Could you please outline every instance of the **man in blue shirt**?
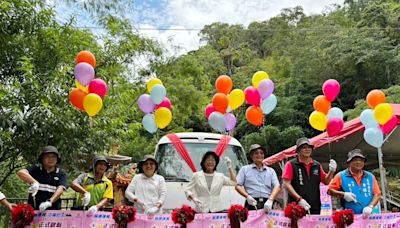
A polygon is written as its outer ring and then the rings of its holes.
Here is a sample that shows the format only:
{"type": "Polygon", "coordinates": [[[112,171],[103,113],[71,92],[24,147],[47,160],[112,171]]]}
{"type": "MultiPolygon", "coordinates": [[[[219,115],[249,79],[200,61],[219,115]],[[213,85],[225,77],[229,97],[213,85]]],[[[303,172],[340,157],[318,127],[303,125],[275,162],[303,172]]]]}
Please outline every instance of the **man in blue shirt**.
{"type": "Polygon", "coordinates": [[[245,207],[251,210],[264,208],[265,212],[272,211],[273,203],[277,195],[280,191],[280,185],[275,170],[267,166],[263,165],[262,161],[264,160],[265,156],[266,150],[258,144],[254,144],[250,146],[249,153],[250,160],[252,161],[252,164],[244,166],[241,168],[237,176],[237,184],[236,189],[240,194],[246,198],[245,207]]]}

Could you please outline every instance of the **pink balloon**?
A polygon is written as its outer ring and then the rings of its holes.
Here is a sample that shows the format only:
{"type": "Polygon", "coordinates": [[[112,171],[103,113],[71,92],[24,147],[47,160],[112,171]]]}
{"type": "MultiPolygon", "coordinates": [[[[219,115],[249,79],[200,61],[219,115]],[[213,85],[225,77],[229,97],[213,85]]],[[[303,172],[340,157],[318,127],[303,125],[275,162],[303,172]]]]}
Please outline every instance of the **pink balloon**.
{"type": "Polygon", "coordinates": [[[212,104],[208,104],[205,109],[205,114],[207,119],[208,119],[212,112],[216,111],[215,110],[212,104]]]}
{"type": "Polygon", "coordinates": [[[164,98],[160,104],[156,105],[156,109],[160,108],[161,107],[165,107],[169,109],[171,109],[171,101],[166,97],[164,97],[164,98]]]}
{"type": "Polygon", "coordinates": [[[249,104],[253,105],[258,106],[260,105],[261,99],[260,95],[257,89],[251,86],[249,86],[244,90],[246,102],[249,104]]]}
{"type": "Polygon", "coordinates": [[[344,121],[341,119],[336,117],[332,117],[334,118],[329,119],[327,125],[327,132],[330,137],[337,135],[343,128],[344,124],[344,121]]]}
{"type": "Polygon", "coordinates": [[[380,125],[380,127],[383,133],[386,134],[390,133],[397,125],[397,118],[394,114],[391,119],[385,124],[384,125],[380,125]]]}
{"type": "Polygon", "coordinates": [[[107,89],[107,84],[101,79],[94,79],[90,82],[88,90],[90,94],[91,93],[95,93],[101,97],[101,98],[105,98],[104,97],[107,92],[108,88],[107,89]]]}
{"type": "Polygon", "coordinates": [[[330,80],[326,80],[323,85],[322,88],[323,93],[330,102],[331,100],[331,102],[335,100],[340,91],[340,84],[334,79],[328,79],[330,80]]]}

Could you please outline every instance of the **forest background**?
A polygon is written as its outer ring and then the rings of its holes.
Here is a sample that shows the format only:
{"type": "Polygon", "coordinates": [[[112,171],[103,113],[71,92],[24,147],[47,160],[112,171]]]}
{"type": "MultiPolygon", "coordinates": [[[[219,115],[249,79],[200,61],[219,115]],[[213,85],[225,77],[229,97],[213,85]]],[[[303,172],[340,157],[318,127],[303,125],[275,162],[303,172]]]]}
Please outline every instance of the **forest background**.
{"type": "MultiPolygon", "coordinates": [[[[333,105],[345,111],[345,121],[357,117],[366,106],[365,96],[371,89],[382,89],[391,103],[400,103],[400,1],[390,0],[368,0],[359,1],[345,0],[343,5],[334,7],[331,11],[316,15],[305,15],[301,7],[283,9],[280,14],[265,21],[253,22],[246,26],[238,24],[214,23],[204,26],[199,33],[204,45],[195,50],[180,56],[165,56],[165,48],[154,40],[140,36],[131,21],[112,13],[123,7],[123,1],[64,1],[81,6],[103,28],[102,33],[93,33],[91,29],[79,28],[74,17],[62,24],[56,20],[54,7],[38,0],[2,0],[0,4],[0,190],[10,198],[27,197],[26,186],[16,178],[15,171],[35,161],[43,146],[50,144],[58,148],[64,161],[62,167],[70,172],[70,180],[84,169],[94,154],[108,153],[114,144],[120,145],[120,154],[130,156],[137,162],[144,154],[153,153],[157,140],[167,133],[193,131],[212,132],[204,113],[204,109],[215,93],[214,82],[219,75],[226,74],[232,78],[235,88],[244,89],[250,85],[253,73],[260,70],[266,71],[275,84],[275,94],[278,98],[278,105],[274,111],[265,117],[263,126],[256,127],[248,123],[245,117],[246,104],[235,112],[238,122],[233,134],[246,149],[253,143],[258,143],[268,148],[268,154],[272,155],[294,144],[296,139],[302,136],[311,137],[319,134],[308,124],[308,116],[313,110],[312,101],[321,91],[322,82],[333,77],[341,84],[341,92],[333,105]],[[97,58],[96,77],[107,81],[109,90],[104,100],[104,107],[94,119],[73,108],[68,99],[68,93],[74,85],[73,69],[76,54],[82,50],[90,50],[97,58]],[[146,92],[146,82],[155,76],[162,80],[172,104],[173,121],[168,127],[154,135],[144,130],[141,123],[143,115],[136,103],[139,96],[146,92]],[[149,64],[147,68],[138,67],[135,60],[144,56],[149,64]]],[[[386,167],[390,187],[395,191],[400,170],[395,167],[386,167]]]]}

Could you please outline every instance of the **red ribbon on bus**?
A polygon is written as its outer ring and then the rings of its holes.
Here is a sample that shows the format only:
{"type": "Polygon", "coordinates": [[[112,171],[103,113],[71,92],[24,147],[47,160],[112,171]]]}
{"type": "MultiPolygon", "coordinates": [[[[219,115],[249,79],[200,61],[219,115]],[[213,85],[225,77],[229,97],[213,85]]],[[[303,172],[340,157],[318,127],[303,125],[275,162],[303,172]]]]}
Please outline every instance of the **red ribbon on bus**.
{"type": "Polygon", "coordinates": [[[195,172],[197,171],[191,158],[184,144],[180,138],[175,134],[168,134],[167,137],[171,142],[174,146],[175,148],[181,156],[191,169],[194,173],[195,172]]]}
{"type": "Polygon", "coordinates": [[[227,147],[230,140],[231,140],[231,136],[225,135],[223,135],[220,140],[215,150],[215,152],[220,158],[225,151],[227,147]]]}

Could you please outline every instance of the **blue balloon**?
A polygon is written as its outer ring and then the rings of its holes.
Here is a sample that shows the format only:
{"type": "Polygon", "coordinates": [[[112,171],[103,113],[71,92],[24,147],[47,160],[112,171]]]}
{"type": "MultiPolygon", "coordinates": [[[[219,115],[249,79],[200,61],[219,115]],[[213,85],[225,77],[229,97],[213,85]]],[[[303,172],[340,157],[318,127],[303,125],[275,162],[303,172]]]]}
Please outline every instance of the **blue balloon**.
{"type": "Polygon", "coordinates": [[[272,94],[266,98],[267,99],[262,100],[261,104],[261,108],[264,114],[268,114],[274,110],[277,104],[277,97],[273,94],[272,94]]]}
{"type": "Polygon", "coordinates": [[[142,122],[142,124],[145,130],[152,134],[156,132],[158,128],[157,127],[155,120],[154,114],[147,114],[143,117],[142,122]]]}
{"type": "Polygon", "coordinates": [[[330,107],[328,114],[327,113],[327,118],[328,120],[335,117],[343,120],[343,116],[344,116],[343,112],[340,108],[336,107],[332,107],[331,109],[330,107]]]}
{"type": "Polygon", "coordinates": [[[153,86],[151,91],[150,96],[153,102],[153,103],[157,105],[161,103],[166,96],[166,90],[164,86],[159,84],[157,84],[153,86]]]}
{"type": "Polygon", "coordinates": [[[211,113],[208,119],[210,125],[215,131],[220,132],[224,132],[226,128],[225,118],[223,114],[219,112],[215,111],[211,113]]]}
{"type": "Polygon", "coordinates": [[[374,111],[370,109],[366,109],[361,113],[360,118],[362,123],[365,127],[366,129],[370,128],[374,128],[378,127],[378,124],[374,116],[373,112],[374,111]]]}
{"type": "Polygon", "coordinates": [[[364,138],[367,143],[372,146],[378,148],[382,146],[384,137],[383,133],[381,129],[377,127],[373,127],[366,129],[364,132],[364,138]]]}

